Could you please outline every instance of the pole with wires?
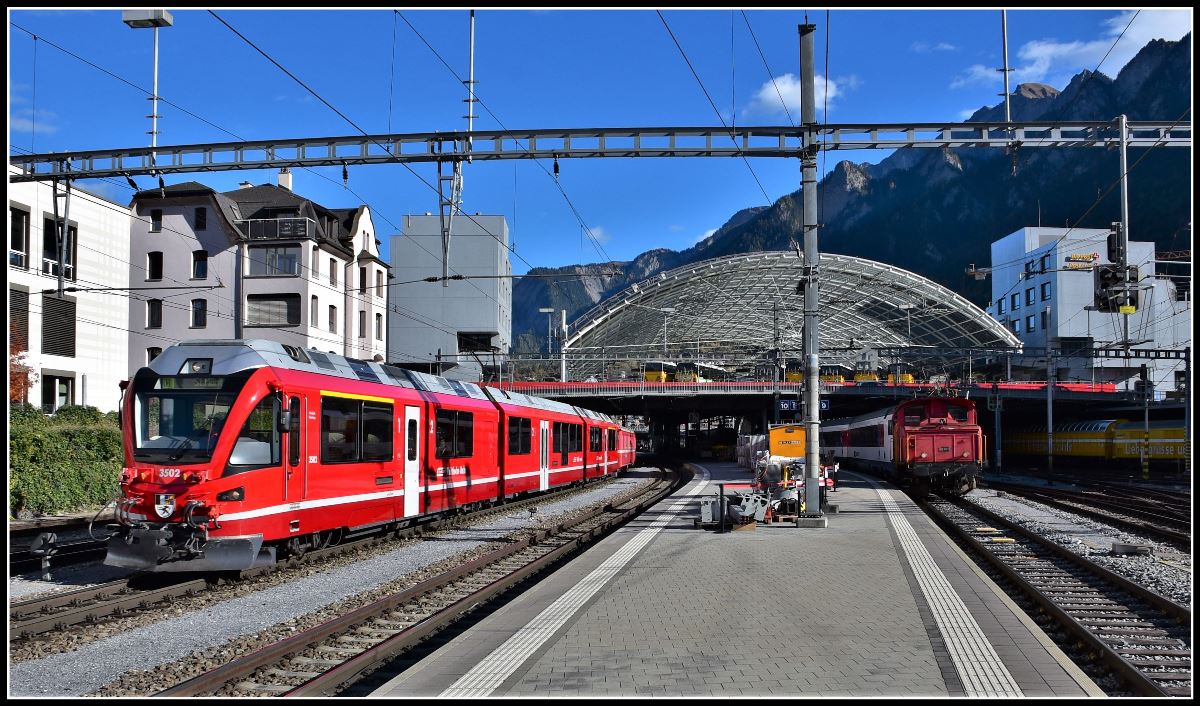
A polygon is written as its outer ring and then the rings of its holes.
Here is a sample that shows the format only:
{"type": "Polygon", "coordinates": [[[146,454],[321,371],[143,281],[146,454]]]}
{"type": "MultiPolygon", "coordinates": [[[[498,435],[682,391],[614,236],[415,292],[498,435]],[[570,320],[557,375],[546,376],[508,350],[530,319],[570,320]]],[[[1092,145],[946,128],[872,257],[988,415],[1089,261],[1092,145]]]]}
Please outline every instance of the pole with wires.
{"type": "Polygon", "coordinates": [[[815,88],[814,43],[815,24],[798,25],[800,40],[801,98],[803,149],[801,160],[802,172],[802,199],[804,255],[803,281],[804,285],[804,350],[806,358],[805,413],[806,436],[805,491],[806,514],[821,516],[819,465],[819,324],[818,275],[819,254],[817,214],[817,161],[815,88]]]}

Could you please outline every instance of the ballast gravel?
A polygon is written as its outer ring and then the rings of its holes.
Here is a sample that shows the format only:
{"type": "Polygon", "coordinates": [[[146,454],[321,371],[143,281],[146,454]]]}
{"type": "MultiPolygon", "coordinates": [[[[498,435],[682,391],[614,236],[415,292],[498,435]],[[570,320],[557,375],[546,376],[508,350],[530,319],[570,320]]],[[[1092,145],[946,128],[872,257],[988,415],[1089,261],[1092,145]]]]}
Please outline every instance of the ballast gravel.
{"type": "MultiPolygon", "coordinates": [[[[536,515],[522,509],[468,528],[443,531],[396,545],[395,549],[367,558],[351,555],[352,559],[313,566],[299,576],[293,573],[264,589],[260,583],[234,598],[206,602],[200,594],[201,608],[179,608],[167,617],[161,609],[141,617],[141,625],[113,628],[105,623],[105,637],[76,645],[67,640],[46,645],[53,653],[23,661],[10,649],[9,694],[15,696],[78,696],[94,693],[132,670],[136,670],[101,693],[107,695],[147,694],[191,677],[176,661],[193,664],[194,673],[221,663],[340,613],[347,598],[360,605],[376,598],[374,589],[399,583],[411,585],[436,574],[443,567],[460,564],[486,552],[496,542],[513,533],[561,521],[567,515],[633,495],[652,481],[653,469],[632,469],[627,475],[603,485],[539,506],[536,515]]],[[[267,577],[265,583],[287,572],[278,572],[267,577]]]]}
{"type": "Polygon", "coordinates": [[[990,489],[978,489],[968,494],[966,499],[1011,520],[1052,541],[1181,605],[1190,605],[1192,598],[1192,563],[1190,555],[1172,546],[1130,533],[1095,520],[1042,504],[1032,500],[990,489]],[[1152,546],[1152,554],[1112,555],[1112,543],[1152,546]]]}

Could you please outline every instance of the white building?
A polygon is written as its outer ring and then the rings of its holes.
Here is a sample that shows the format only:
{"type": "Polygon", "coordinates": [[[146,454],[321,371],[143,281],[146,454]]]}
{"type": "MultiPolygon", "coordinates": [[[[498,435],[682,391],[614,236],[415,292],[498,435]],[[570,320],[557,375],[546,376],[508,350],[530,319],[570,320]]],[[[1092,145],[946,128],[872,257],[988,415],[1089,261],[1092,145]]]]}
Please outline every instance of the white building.
{"type": "MultiPolygon", "coordinates": [[[[1154,243],[1130,241],[1128,263],[1138,267],[1140,289],[1138,310],[1132,316],[1096,311],[1094,305],[1094,265],[1109,264],[1107,253],[1108,230],[1100,229],[1026,227],[992,243],[991,252],[992,299],[987,312],[1010,329],[1027,347],[1064,349],[1121,348],[1126,318],[1132,349],[1181,349],[1191,346],[1190,288],[1178,289],[1173,281],[1156,273],[1154,243]]],[[[1063,359],[1056,373],[1060,381],[1116,382],[1119,389],[1132,389],[1144,362],[1157,394],[1173,390],[1183,385],[1184,363],[1177,359],[1138,360],[1081,356],[1063,359]]]]}
{"type": "Polygon", "coordinates": [[[127,366],[130,374],[148,363],[166,346],[187,339],[263,338],[306,349],[314,349],[365,360],[382,359],[386,350],[388,265],[379,258],[379,246],[369,208],[328,209],[290,191],[291,175],[283,169],[276,184],[253,185],[246,181],[238,190],[220,193],[194,181],[136,193],[133,203],[129,280],[145,290],[130,298],[127,311],[131,331],[127,366]]]}
{"type": "Polygon", "coordinates": [[[444,288],[441,282],[426,282],[424,278],[442,275],[441,217],[428,214],[421,216],[405,215],[402,235],[392,237],[390,255],[395,283],[390,294],[391,316],[387,361],[404,367],[435,372],[457,379],[478,380],[481,372],[480,363],[488,365],[509,352],[511,342],[512,290],[507,224],[503,216],[455,215],[449,249],[450,276],[461,275],[468,279],[450,280],[444,288]]]}
{"type": "MultiPolygon", "coordinates": [[[[53,188],[48,182],[9,183],[10,248],[8,270],[10,342],[26,352],[23,362],[33,369],[33,385],[24,399],[50,413],[67,404],[90,405],[107,412],[119,409],[120,383],[129,378],[125,369],[129,342],[127,307],[129,280],[129,247],[130,209],[75,187],[71,189],[65,256],[60,260],[55,229],[53,188]],[[64,276],[64,288],[76,288],[59,299],[55,290],[60,267],[64,276]]],[[[59,197],[59,217],[68,207],[65,198],[59,197]]],[[[10,166],[10,174],[20,171],[10,166]]],[[[60,196],[66,189],[60,184],[60,196]]]]}

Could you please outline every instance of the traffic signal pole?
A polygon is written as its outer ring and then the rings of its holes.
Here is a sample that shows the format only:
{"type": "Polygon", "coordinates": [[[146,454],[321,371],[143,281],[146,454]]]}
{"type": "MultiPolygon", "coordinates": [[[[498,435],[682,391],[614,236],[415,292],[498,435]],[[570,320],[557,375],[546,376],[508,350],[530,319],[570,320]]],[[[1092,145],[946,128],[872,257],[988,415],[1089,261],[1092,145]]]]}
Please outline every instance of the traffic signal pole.
{"type": "Polygon", "coordinates": [[[823,515],[820,502],[819,473],[819,310],[818,278],[819,252],[817,210],[817,162],[814,48],[815,25],[806,23],[798,26],[800,38],[801,99],[802,125],[804,149],[801,156],[802,176],[802,211],[804,258],[804,310],[805,394],[806,459],[805,468],[805,498],[806,514],[823,515]]]}

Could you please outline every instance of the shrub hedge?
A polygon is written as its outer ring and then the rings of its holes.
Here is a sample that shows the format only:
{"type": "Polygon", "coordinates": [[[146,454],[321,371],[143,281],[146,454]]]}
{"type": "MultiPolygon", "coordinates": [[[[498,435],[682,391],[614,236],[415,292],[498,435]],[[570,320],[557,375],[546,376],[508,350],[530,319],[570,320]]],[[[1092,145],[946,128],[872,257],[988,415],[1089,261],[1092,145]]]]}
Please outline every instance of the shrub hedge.
{"type": "Polygon", "coordinates": [[[99,507],[114,497],[118,488],[122,458],[122,439],[114,418],[101,413],[94,407],[64,406],[50,418],[29,404],[10,406],[9,450],[10,456],[10,517],[26,517],[31,515],[70,512],[99,507]]]}

